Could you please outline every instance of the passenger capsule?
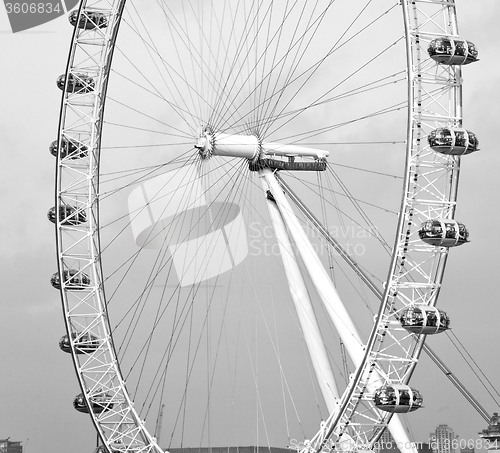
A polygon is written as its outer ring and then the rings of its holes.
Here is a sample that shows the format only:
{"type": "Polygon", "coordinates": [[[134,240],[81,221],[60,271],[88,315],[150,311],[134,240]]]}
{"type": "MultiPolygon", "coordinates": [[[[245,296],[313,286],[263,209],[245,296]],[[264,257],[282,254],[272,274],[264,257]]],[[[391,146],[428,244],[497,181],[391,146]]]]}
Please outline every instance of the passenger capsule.
{"type": "MultiPolygon", "coordinates": [[[[85,212],[74,207],[69,205],[65,205],[60,207],[59,212],[59,220],[62,225],[78,225],[86,222],[87,221],[85,212]]],[[[47,214],[48,219],[53,223],[56,223],[56,207],[52,207],[47,214]]]]}
{"type": "MultiPolygon", "coordinates": [[[[76,73],[70,73],[68,76],[67,92],[81,94],[88,93],[93,91],[95,87],[95,83],[92,77],[88,76],[84,74],[76,73]]],[[[64,91],[65,87],[65,83],[66,79],[65,74],[59,76],[56,82],[58,88],[64,91]]]]}
{"type": "Polygon", "coordinates": [[[400,321],[403,328],[409,332],[417,334],[424,334],[428,335],[437,334],[449,329],[450,320],[447,314],[443,311],[431,306],[412,306],[403,310],[401,314],[400,321]]]}
{"type": "Polygon", "coordinates": [[[429,146],[436,152],[447,155],[466,155],[478,150],[479,142],[475,135],[475,134],[460,128],[439,128],[430,132],[428,139],[429,146]]]}
{"type": "MultiPolygon", "coordinates": [[[[68,290],[82,290],[88,288],[90,285],[90,279],[88,275],[75,269],[63,270],[63,277],[65,285],[68,290]]],[[[52,286],[57,289],[61,288],[60,278],[58,271],[52,275],[50,282],[52,286]]]]}
{"type": "MultiPolygon", "coordinates": [[[[84,334],[77,332],[73,332],[71,335],[73,339],[74,346],[74,350],[76,354],[90,354],[96,351],[100,347],[101,341],[97,337],[93,335],[88,332],[84,334]]],[[[61,350],[67,353],[71,353],[71,346],[68,335],[66,334],[59,340],[59,346],[61,350]]]]}
{"type": "MultiPolygon", "coordinates": [[[[60,153],[61,158],[79,159],[88,156],[88,147],[74,140],[63,137],[61,142],[60,153]]],[[[53,156],[57,157],[57,147],[58,141],[54,140],[49,147],[50,152],[53,156]]]]}
{"type": "Polygon", "coordinates": [[[474,44],[467,41],[455,39],[448,37],[440,37],[431,41],[428,48],[428,55],[439,64],[448,65],[466,65],[478,61],[478,52],[474,44]]]}
{"type": "Polygon", "coordinates": [[[423,399],[419,391],[402,384],[390,384],[377,389],[374,393],[373,400],[376,407],[381,410],[393,413],[405,413],[414,411],[421,407],[422,407],[423,399]]]}
{"type": "MultiPolygon", "coordinates": [[[[111,398],[108,394],[102,393],[90,397],[91,408],[93,413],[98,414],[112,409],[114,405],[111,401],[111,398]]],[[[88,413],[90,412],[83,394],[78,394],[73,401],[73,405],[76,410],[83,413],[88,413]]]]}
{"type": "Polygon", "coordinates": [[[469,233],[464,225],[454,220],[448,219],[433,219],[427,221],[422,224],[418,232],[420,239],[424,242],[433,246],[452,247],[461,245],[468,242],[469,233]]]}
{"type": "Polygon", "coordinates": [[[68,19],[72,26],[76,26],[81,29],[90,30],[101,28],[106,28],[108,24],[106,16],[104,13],[96,11],[83,11],[78,21],[78,10],[76,9],[69,14],[68,19]]]}

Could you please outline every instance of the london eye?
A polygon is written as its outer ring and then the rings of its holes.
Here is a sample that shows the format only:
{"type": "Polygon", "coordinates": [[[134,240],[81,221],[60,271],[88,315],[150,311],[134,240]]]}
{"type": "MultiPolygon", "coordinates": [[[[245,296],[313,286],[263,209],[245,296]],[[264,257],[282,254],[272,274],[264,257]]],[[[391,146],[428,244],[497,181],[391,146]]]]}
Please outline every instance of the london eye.
{"type": "Polygon", "coordinates": [[[50,281],[60,292],[67,327],[59,347],[72,356],[80,388],[73,408],[90,415],[106,452],[162,452],[162,448],[255,445],[264,448],[288,446],[302,452],[371,450],[386,427],[405,449],[413,451],[400,415],[424,409],[417,382],[410,381],[427,337],[449,330],[450,318],[437,304],[449,251],[470,241],[465,219],[455,219],[460,165],[480,144],[462,118],[462,67],[479,59],[475,45],[459,34],[454,1],[366,1],[176,0],[156,3],[84,0],[68,19],[74,30],[66,70],[56,80],[63,93],[58,136],[49,149],[56,159],[55,204],[47,216],[56,226],[58,269],[50,281]]]}

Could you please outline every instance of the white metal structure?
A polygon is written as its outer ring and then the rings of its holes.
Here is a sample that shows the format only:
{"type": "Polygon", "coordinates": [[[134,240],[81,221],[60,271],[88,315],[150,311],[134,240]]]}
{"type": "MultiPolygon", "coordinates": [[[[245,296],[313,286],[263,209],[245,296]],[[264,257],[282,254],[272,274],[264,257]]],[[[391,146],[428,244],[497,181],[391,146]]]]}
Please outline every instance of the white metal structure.
{"type": "Polygon", "coordinates": [[[162,452],[152,434],[159,409],[173,445],[218,445],[222,442],[247,442],[290,445],[298,450],[316,452],[334,445],[345,451],[370,450],[387,425],[397,441],[409,442],[398,417],[374,407],[374,392],[382,386],[407,386],[426,338],[402,330],[398,317],[407,306],[436,304],[449,250],[420,241],[419,226],[428,219],[454,219],[461,158],[436,153],[427,146],[426,136],[437,127],[462,128],[461,67],[436,64],[427,54],[428,43],[437,36],[459,37],[454,1],[310,1],[302,2],[242,1],[168,1],[146,5],[130,1],[82,0],[66,69],[58,137],[56,189],[56,227],[60,289],[73,361],[88,406],[100,402],[90,415],[108,451],[162,452]],[[293,299],[301,330],[290,336],[268,309],[277,300],[293,299]],[[315,377],[304,385],[308,361],[289,372],[283,348],[303,337],[315,377]],[[242,408],[216,423],[222,390],[228,390],[227,408],[248,407],[255,422],[248,437],[248,421],[238,422],[242,408]],[[327,171],[286,172],[286,164],[319,164],[328,155],[327,171]],[[331,340],[339,341],[349,356],[337,369],[332,363],[331,340]],[[265,414],[268,397],[282,392],[283,412],[265,414]],[[267,389],[270,358],[277,358],[277,388],[267,389]],[[295,373],[300,394],[309,395],[304,406],[291,395],[295,373]],[[274,228],[272,256],[266,256],[267,224],[274,228]],[[240,375],[251,376],[250,391],[239,389],[240,375]],[[366,321],[366,309],[353,308],[355,300],[374,309],[366,321]],[[257,246],[247,239],[249,229],[260,234],[257,246]],[[75,285],[75,277],[87,275],[91,284],[75,285]],[[239,368],[243,352],[249,356],[249,368],[239,368]],[[227,324],[215,316],[236,312],[227,324]],[[258,353],[263,330],[269,343],[258,353]],[[285,275],[276,273],[270,264],[284,267],[285,275]],[[272,433],[282,421],[283,437],[272,433]],[[270,159],[285,162],[279,172],[270,159]],[[188,412],[201,399],[194,416],[188,412]],[[195,321],[195,311],[201,309],[201,320],[195,321]],[[256,396],[254,407],[246,398],[256,396]],[[222,356],[228,365],[221,372],[222,356]]]}

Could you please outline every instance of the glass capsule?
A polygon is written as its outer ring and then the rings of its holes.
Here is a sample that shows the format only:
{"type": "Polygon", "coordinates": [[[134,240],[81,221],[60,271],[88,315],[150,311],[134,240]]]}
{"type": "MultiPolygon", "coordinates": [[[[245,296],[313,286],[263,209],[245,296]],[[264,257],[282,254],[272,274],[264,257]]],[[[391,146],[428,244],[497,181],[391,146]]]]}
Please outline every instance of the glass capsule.
{"type": "MultiPolygon", "coordinates": [[[[88,147],[74,140],[63,137],[61,142],[60,153],[61,158],[78,159],[86,157],[88,154],[88,147]]],[[[56,157],[57,155],[57,139],[49,145],[49,150],[52,155],[56,157]]]]}
{"type": "MultiPolygon", "coordinates": [[[[90,279],[88,275],[75,269],[63,270],[63,278],[65,283],[65,287],[69,290],[82,290],[88,288],[90,285],[90,279]]],[[[51,280],[51,284],[54,288],[58,289],[62,288],[61,287],[60,279],[58,271],[52,275],[51,280]]]]}
{"type": "MultiPolygon", "coordinates": [[[[62,225],[79,225],[87,221],[85,212],[74,207],[69,205],[64,205],[59,208],[59,220],[62,225]]],[[[55,224],[56,222],[56,207],[53,207],[48,211],[47,216],[50,221],[55,224]]]]}
{"type": "MultiPolygon", "coordinates": [[[[114,404],[110,402],[111,398],[108,394],[104,393],[97,394],[92,396],[91,395],[90,400],[91,408],[93,413],[98,414],[113,409],[114,404]]],[[[89,408],[83,394],[81,393],[74,398],[73,404],[74,408],[78,411],[84,413],[90,413],[89,408]]]]}
{"type": "Polygon", "coordinates": [[[85,10],[81,14],[78,20],[78,10],[76,9],[69,14],[68,19],[71,25],[76,26],[81,29],[87,30],[91,30],[103,28],[107,27],[108,23],[106,15],[102,12],[85,10]]]}
{"type": "Polygon", "coordinates": [[[445,37],[440,37],[431,41],[427,50],[430,57],[439,64],[448,65],[466,65],[478,61],[478,51],[473,43],[467,41],[445,37]]]}
{"type": "Polygon", "coordinates": [[[430,148],[439,153],[447,155],[466,155],[478,150],[479,148],[479,141],[473,133],[460,128],[439,128],[430,132],[428,136],[428,141],[430,148]]]}
{"type": "Polygon", "coordinates": [[[400,321],[403,328],[409,332],[417,334],[435,334],[443,332],[449,328],[450,320],[447,314],[443,311],[431,306],[412,306],[403,310],[400,317],[400,321]]]}
{"type": "Polygon", "coordinates": [[[405,413],[414,411],[421,407],[423,403],[423,399],[419,391],[403,384],[389,384],[378,389],[374,392],[373,401],[376,407],[381,410],[393,413],[405,413]]]}
{"type": "MultiPolygon", "coordinates": [[[[69,73],[68,76],[68,83],[66,89],[66,91],[70,93],[83,94],[88,93],[93,91],[95,87],[95,83],[92,77],[84,74],[76,73],[69,73]]],[[[66,78],[65,74],[61,74],[58,78],[56,82],[58,88],[64,91],[66,84],[66,78]]]]}
{"type": "MultiPolygon", "coordinates": [[[[98,338],[93,335],[89,333],[82,334],[78,332],[73,332],[71,335],[73,339],[74,346],[74,350],[76,354],[90,354],[96,351],[100,347],[101,342],[98,338]]],[[[59,346],[61,350],[67,353],[71,353],[71,344],[69,338],[66,333],[59,341],[59,346]]]]}
{"type": "Polygon", "coordinates": [[[421,240],[426,243],[433,246],[449,247],[458,246],[468,242],[469,232],[463,224],[451,219],[431,219],[423,223],[420,228],[418,233],[421,240]]]}

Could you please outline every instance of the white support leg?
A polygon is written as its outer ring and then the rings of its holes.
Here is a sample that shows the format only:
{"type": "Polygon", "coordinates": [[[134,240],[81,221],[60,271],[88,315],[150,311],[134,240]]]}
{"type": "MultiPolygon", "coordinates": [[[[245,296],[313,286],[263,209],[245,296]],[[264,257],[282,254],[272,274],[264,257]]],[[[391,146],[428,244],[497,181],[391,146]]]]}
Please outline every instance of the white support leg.
{"type": "Polygon", "coordinates": [[[360,365],[363,354],[363,344],[360,337],[331,280],[324,267],[309,241],[278,183],[270,169],[264,168],[260,172],[266,181],[269,188],[276,201],[277,206],[303,260],[312,281],[339,334],[342,339],[351,358],[356,366],[360,365]]]}
{"type": "MultiPolygon", "coordinates": [[[[324,267],[306,235],[271,170],[264,167],[260,172],[260,176],[265,179],[268,187],[276,201],[277,206],[284,222],[290,232],[318,294],[322,301],[338,333],[345,345],[349,355],[356,368],[360,365],[364,354],[364,346],[360,336],[352,321],[324,267]]],[[[399,418],[396,413],[389,424],[390,432],[402,451],[410,453],[417,453],[416,448],[413,447],[399,418]]],[[[374,372],[372,376],[376,382],[378,373],[374,372]]],[[[368,391],[376,390],[369,385],[368,391]]]]}
{"type": "MultiPolygon", "coordinates": [[[[289,285],[290,291],[312,363],[327,408],[330,414],[335,410],[339,395],[334,376],[314,312],[303,278],[284,223],[275,202],[268,199],[267,203],[276,238],[279,245],[280,253],[289,285]]],[[[262,180],[264,189],[267,189],[265,181],[262,180]]]]}

